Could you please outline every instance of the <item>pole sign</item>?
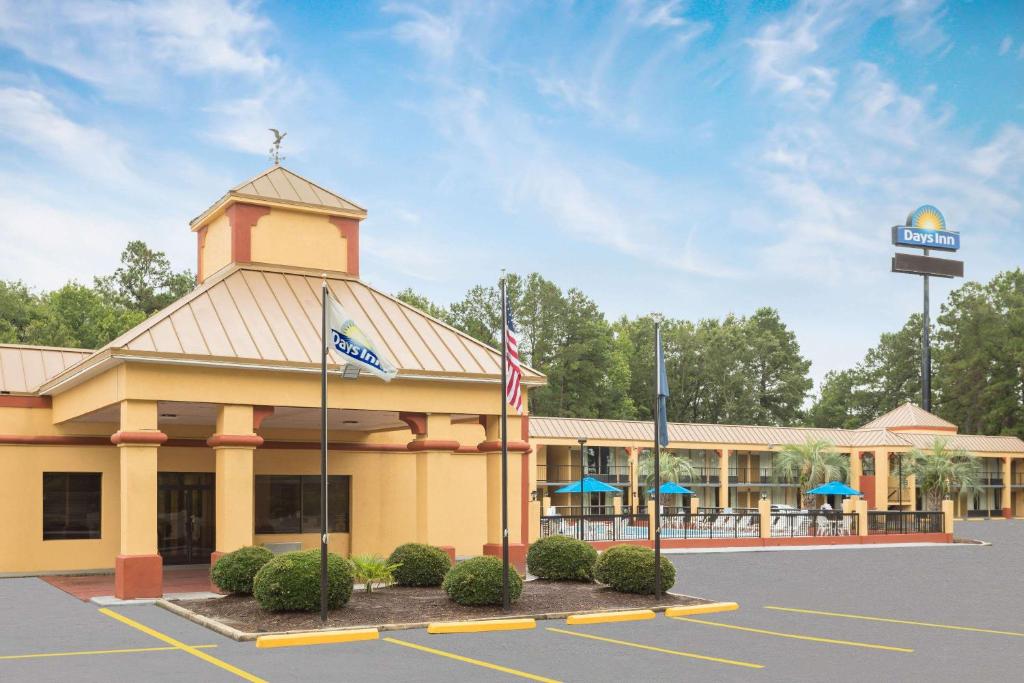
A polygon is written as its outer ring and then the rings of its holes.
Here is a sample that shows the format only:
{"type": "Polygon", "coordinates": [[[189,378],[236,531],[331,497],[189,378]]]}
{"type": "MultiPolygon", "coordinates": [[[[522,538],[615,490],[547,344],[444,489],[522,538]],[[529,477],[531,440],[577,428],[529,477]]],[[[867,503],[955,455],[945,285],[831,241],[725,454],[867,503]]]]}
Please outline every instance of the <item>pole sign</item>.
{"type": "Polygon", "coordinates": [[[912,254],[902,253],[896,253],[892,260],[892,272],[934,276],[946,278],[963,277],[964,269],[963,261],[912,254]]]}
{"type": "Polygon", "coordinates": [[[930,205],[923,205],[910,214],[904,226],[892,226],[892,243],[897,246],[939,250],[954,252],[960,250],[960,233],[946,229],[944,217],[938,209],[930,205]]]}

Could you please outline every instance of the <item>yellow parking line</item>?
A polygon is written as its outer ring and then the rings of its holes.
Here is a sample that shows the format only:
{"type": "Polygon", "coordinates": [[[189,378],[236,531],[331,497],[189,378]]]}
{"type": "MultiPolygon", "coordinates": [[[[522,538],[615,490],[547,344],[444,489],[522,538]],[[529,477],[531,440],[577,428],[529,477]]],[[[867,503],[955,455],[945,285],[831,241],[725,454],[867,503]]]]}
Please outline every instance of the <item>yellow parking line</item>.
{"type": "MultiPolygon", "coordinates": [[[[80,651],[26,654],[16,655],[4,655],[0,656],[0,660],[12,660],[89,655],[97,655],[120,654],[152,652],[169,651],[177,650],[177,647],[166,647],[133,648],[104,650],[80,651]]],[[[204,645],[190,646],[197,649],[208,649],[218,647],[214,644],[206,644],[204,645]]]]}
{"type": "Polygon", "coordinates": [[[158,631],[107,608],[100,608],[99,612],[147,634],[170,645],[242,678],[253,683],[266,683],[265,680],[227,663],[158,631]]]}
{"type": "Polygon", "coordinates": [[[762,669],[763,665],[740,661],[720,658],[673,650],[626,641],[556,628],[548,627],[547,631],[621,645],[629,647],[683,657],[749,668],[762,669]]]}
{"type": "Polygon", "coordinates": [[[765,609],[798,613],[853,619],[880,622],[910,625],[942,629],[973,632],[1020,637],[1024,637],[1024,633],[981,628],[916,621],[848,614],[842,613],[771,606],[765,606],[765,609]]]}
{"type": "Polygon", "coordinates": [[[496,664],[463,656],[410,642],[388,637],[382,641],[399,645],[470,664],[494,670],[520,677],[544,683],[559,683],[558,681],[496,664]]]}
{"type": "Polygon", "coordinates": [[[905,653],[912,653],[913,649],[869,643],[787,633],[773,631],[736,625],[691,618],[679,617],[669,617],[676,620],[736,630],[757,633],[779,637],[830,644],[884,650],[905,653]]]}

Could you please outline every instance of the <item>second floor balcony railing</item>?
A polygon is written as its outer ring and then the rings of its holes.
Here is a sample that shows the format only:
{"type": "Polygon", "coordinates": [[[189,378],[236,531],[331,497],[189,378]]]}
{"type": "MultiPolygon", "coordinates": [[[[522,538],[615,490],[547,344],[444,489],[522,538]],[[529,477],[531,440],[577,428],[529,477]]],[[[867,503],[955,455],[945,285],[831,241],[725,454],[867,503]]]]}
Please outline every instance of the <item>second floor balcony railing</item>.
{"type": "MultiPolygon", "coordinates": [[[[580,480],[580,470],[579,465],[547,464],[538,464],[537,469],[538,481],[552,483],[571,483],[580,480]]],[[[584,476],[593,478],[611,484],[628,484],[630,477],[630,465],[609,465],[601,468],[587,466],[584,470],[584,476]]]]}

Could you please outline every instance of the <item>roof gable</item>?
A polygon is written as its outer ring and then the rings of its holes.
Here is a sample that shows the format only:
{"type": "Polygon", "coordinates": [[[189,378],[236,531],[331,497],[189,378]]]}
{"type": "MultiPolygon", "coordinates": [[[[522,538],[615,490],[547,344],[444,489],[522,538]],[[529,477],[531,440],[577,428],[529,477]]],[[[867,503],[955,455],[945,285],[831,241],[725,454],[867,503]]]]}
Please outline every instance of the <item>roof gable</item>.
{"type": "Polygon", "coordinates": [[[0,391],[13,394],[24,393],[34,393],[39,386],[94,353],[92,350],[22,345],[0,344],[0,391]]]}
{"type": "Polygon", "coordinates": [[[957,426],[911,403],[907,402],[893,410],[879,417],[860,428],[867,430],[874,429],[905,430],[916,429],[944,431],[942,432],[957,431],[957,426]]]}

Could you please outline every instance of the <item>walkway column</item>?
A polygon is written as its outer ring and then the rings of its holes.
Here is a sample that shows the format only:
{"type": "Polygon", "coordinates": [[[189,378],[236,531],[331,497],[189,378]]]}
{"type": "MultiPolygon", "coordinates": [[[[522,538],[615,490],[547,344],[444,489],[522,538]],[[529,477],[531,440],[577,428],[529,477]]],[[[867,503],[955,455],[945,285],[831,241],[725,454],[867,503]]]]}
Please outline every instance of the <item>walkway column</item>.
{"type": "Polygon", "coordinates": [[[1007,519],[1012,518],[1012,464],[1011,457],[1007,456],[1002,459],[1002,480],[1003,484],[1001,494],[1001,500],[1002,516],[1007,519]]]}
{"type": "Polygon", "coordinates": [[[874,452],[875,468],[875,508],[878,510],[887,510],[889,497],[889,459],[888,452],[884,450],[877,450],[874,452]]]}
{"type": "Polygon", "coordinates": [[[727,449],[722,449],[719,451],[720,459],[720,468],[719,507],[724,508],[729,507],[729,469],[730,451],[727,449]]]}
{"type": "Polygon", "coordinates": [[[637,510],[638,512],[639,498],[638,490],[639,486],[639,449],[636,447],[628,447],[627,450],[630,470],[629,499],[628,504],[630,509],[637,510]]]}
{"type": "Polygon", "coordinates": [[[861,458],[861,452],[855,449],[850,452],[849,457],[850,487],[859,491],[861,490],[861,479],[863,472],[861,458]]]}
{"type": "MultiPolygon", "coordinates": [[[[530,505],[529,496],[529,443],[515,436],[521,436],[520,416],[508,415],[508,482],[507,494],[510,562],[524,572],[529,539],[523,535],[523,521],[528,521],[530,505]]],[[[478,445],[478,450],[486,455],[487,508],[487,542],[483,547],[483,554],[501,557],[502,552],[501,497],[501,451],[500,416],[485,416],[485,440],[478,445]]]]}
{"type": "MultiPolygon", "coordinates": [[[[423,427],[407,445],[408,450],[415,453],[415,477],[416,485],[415,508],[409,511],[415,518],[416,533],[415,539],[419,542],[442,547],[452,547],[454,553],[465,553],[465,543],[460,543],[458,517],[461,505],[465,504],[458,495],[452,495],[453,454],[460,448],[460,442],[455,438],[449,413],[425,414],[423,427]]],[[[393,514],[403,514],[400,506],[387,511],[393,514]]],[[[466,457],[480,457],[475,451],[466,457]]]]}
{"type": "Polygon", "coordinates": [[[263,444],[263,438],[255,434],[254,411],[251,405],[224,405],[219,408],[216,424],[216,432],[206,442],[215,452],[215,550],[211,556],[211,566],[215,564],[224,554],[253,544],[254,530],[254,450],[263,444]]]}
{"type": "Polygon", "coordinates": [[[167,436],[159,431],[157,405],[155,401],[140,401],[128,400],[120,403],[120,430],[111,436],[111,442],[119,447],[120,473],[120,543],[115,565],[115,596],[122,599],[162,597],[162,559],[158,552],[157,527],[157,448],[167,440],[167,436]]]}

